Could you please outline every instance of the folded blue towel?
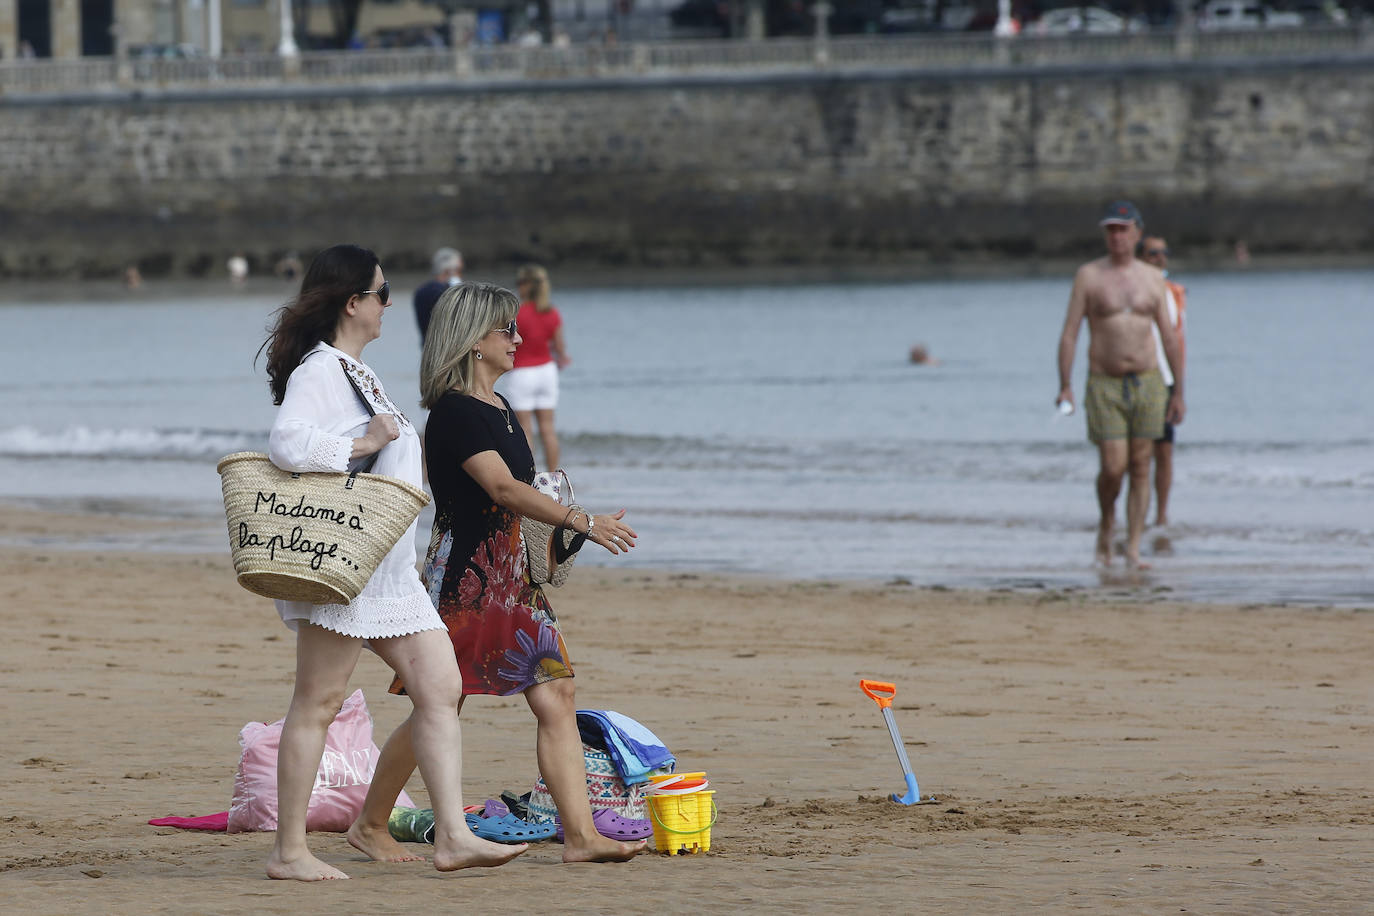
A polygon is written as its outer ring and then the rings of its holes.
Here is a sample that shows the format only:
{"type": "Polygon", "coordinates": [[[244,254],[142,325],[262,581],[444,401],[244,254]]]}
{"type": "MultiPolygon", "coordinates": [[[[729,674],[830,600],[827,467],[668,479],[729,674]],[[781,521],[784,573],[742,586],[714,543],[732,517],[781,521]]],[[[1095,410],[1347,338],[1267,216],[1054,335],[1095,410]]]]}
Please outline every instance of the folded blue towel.
{"type": "Polygon", "coordinates": [[[658,770],[671,771],[677,762],[668,749],[656,735],[634,719],[614,711],[604,710],[577,710],[577,721],[583,741],[593,746],[605,749],[623,780],[629,785],[647,782],[650,772],[658,770]]]}

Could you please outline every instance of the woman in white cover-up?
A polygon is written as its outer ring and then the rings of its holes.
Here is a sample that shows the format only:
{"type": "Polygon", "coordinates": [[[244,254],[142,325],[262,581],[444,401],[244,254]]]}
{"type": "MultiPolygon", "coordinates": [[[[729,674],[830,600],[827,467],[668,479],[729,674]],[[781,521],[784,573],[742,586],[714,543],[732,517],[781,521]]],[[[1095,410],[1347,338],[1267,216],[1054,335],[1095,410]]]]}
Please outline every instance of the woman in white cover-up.
{"type": "MultiPolygon", "coordinates": [[[[412,690],[411,737],[436,817],[434,865],[441,870],[501,864],[527,848],[483,841],[471,833],[462,814],[460,730],[456,711],[462,682],[447,634],[415,570],[414,524],[383,559],[360,595],[346,606],[277,601],[279,615],[298,636],[295,687],[282,732],[278,757],[278,831],[266,868],[269,877],[303,880],[347,878],[344,873],[313,856],[306,843],[306,814],[329,727],[346,696],[348,682],[365,641],[397,674],[420,688],[412,690]]],[[[337,245],[318,254],[305,274],[299,294],[279,311],[265,347],[273,402],[280,407],[269,438],[269,457],[278,467],[292,472],[343,471],[375,455],[372,471],[421,485],[421,441],[410,423],[389,400],[375,374],[361,361],[362,349],[381,334],[384,313],[390,302],[389,287],[374,253],[355,245],[337,245]]],[[[415,860],[386,833],[354,823],[348,842],[374,859],[389,861],[415,860]]]]}

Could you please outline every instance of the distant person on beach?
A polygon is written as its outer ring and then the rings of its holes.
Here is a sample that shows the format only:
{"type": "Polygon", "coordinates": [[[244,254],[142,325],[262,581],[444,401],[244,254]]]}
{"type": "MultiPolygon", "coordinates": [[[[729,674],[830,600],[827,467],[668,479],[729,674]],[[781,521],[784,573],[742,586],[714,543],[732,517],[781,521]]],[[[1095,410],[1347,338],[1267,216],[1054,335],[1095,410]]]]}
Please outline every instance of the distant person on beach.
{"type": "Polygon", "coordinates": [[[295,251],[288,251],[274,264],[274,273],[283,280],[293,281],[300,276],[303,268],[301,260],[295,251]]]}
{"type": "MultiPolygon", "coordinates": [[[[1166,239],[1160,236],[1146,236],[1141,243],[1141,259],[1160,270],[1165,279],[1169,323],[1174,329],[1177,340],[1179,362],[1186,367],[1186,288],[1169,278],[1168,266],[1169,250],[1166,239]]],[[[1173,476],[1173,460],[1175,429],[1166,419],[1163,436],[1155,442],[1153,452],[1155,467],[1154,479],[1156,502],[1155,526],[1163,528],[1168,526],[1168,504],[1173,476]]],[[[1157,327],[1152,331],[1155,339],[1156,359],[1171,396],[1174,390],[1174,381],[1157,327]]]]}
{"type": "Polygon", "coordinates": [[[226,266],[232,285],[239,286],[245,284],[249,271],[249,264],[245,256],[241,253],[236,253],[227,260],[226,266]]]}
{"type": "MultiPolygon", "coordinates": [[[[460,728],[456,711],[463,683],[442,622],[415,570],[414,524],[383,559],[358,597],[348,604],[317,605],[277,600],[280,617],[297,634],[295,687],[281,736],[277,769],[279,814],[275,845],[266,867],[269,877],[307,881],[346,878],[346,874],[314,857],[306,844],[307,811],[329,727],[346,696],[346,687],[365,643],[409,685],[414,709],[405,732],[430,794],[436,820],[434,866],[442,871],[502,864],[526,849],[489,842],[473,835],[464,819],[461,786],[460,728]]],[[[412,425],[387,397],[374,371],[360,360],[364,347],[381,334],[384,313],[390,303],[389,286],[373,252],[353,245],[338,245],[321,252],[308,267],[297,296],[277,312],[274,327],[264,345],[273,403],[280,405],[269,436],[269,457],[277,467],[291,472],[345,471],[372,457],[371,471],[421,485],[421,443],[412,425]]],[[[372,858],[392,862],[415,860],[390,835],[384,818],[380,829],[358,821],[348,832],[348,842],[372,858]]]]}
{"type": "MultiPolygon", "coordinates": [[[[528,439],[513,419],[510,405],[493,387],[498,378],[512,369],[520,340],[515,319],[520,303],[512,292],[486,284],[465,283],[444,293],[435,308],[421,359],[421,405],[430,411],[425,437],[436,516],[422,576],[446,626],[463,678],[463,695],[524,696],[537,721],[536,751],[539,768],[558,809],[565,838],[563,862],[624,861],[644,850],[645,842],[625,843],[602,836],[595,827],[587,793],[584,753],[576,719],[572,668],[559,623],[541,588],[531,583],[521,533],[522,516],[569,528],[616,555],[635,545],[636,532],[623,522],[624,511],[593,516],[576,506],[566,507],[530,486],[536,474],[528,439]]],[[[359,822],[384,832],[395,801],[416,764],[405,722],[383,747],[359,822]]],[[[399,671],[391,692],[410,691],[411,680],[399,671]]]]}
{"type": "Polygon", "coordinates": [[[1184,416],[1184,372],[1178,340],[1167,312],[1167,288],[1160,271],[1134,257],[1144,224],[1136,207],[1126,200],[1110,204],[1100,221],[1108,255],[1081,266],[1076,273],[1058,348],[1059,392],[1055,403],[1074,407],[1071,374],[1080,327],[1086,318],[1090,336],[1088,352],[1089,371],[1084,398],[1088,436],[1099,448],[1100,468],[1096,485],[1100,516],[1095,552],[1098,563],[1110,565],[1116,501],[1124,475],[1129,471],[1126,556],[1131,568],[1144,568],[1139,551],[1150,499],[1149,471],[1154,442],[1163,436],[1165,421],[1180,425],[1184,416]],[[1157,363],[1151,329],[1157,327],[1174,379],[1173,395],[1168,393],[1157,363]]]}
{"type": "Polygon", "coordinates": [[[911,347],[909,353],[909,360],[912,364],[930,366],[940,366],[940,361],[932,356],[927,347],[923,344],[916,344],[911,347]]]}
{"type": "Polygon", "coordinates": [[[435,251],[431,258],[432,278],[417,289],[413,295],[413,306],[423,344],[432,311],[436,302],[446,289],[461,282],[464,265],[463,257],[458,250],[448,247],[442,247],[435,251]]]}
{"type": "Polygon", "coordinates": [[[517,271],[516,286],[522,301],[517,318],[518,330],[523,341],[516,353],[514,367],[504,381],[503,389],[514,408],[533,450],[536,421],[547,470],[558,469],[561,456],[554,416],[559,396],[559,371],[572,363],[568,355],[561,316],[550,300],[551,288],[547,272],[542,266],[530,264],[522,267],[517,271]]]}

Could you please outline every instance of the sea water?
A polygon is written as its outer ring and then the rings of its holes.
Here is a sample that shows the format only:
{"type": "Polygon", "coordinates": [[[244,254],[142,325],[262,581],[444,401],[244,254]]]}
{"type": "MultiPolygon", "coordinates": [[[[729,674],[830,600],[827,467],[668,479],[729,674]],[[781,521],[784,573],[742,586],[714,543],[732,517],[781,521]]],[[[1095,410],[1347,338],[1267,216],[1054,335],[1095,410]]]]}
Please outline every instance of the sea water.
{"type": "MultiPolygon", "coordinates": [[[[1102,590],[1150,597],[1353,605],[1374,605],[1374,382],[1365,364],[1374,329],[1374,270],[1179,274],[1188,289],[1187,419],[1179,429],[1169,530],[1145,534],[1146,575],[1101,574],[1092,565],[1097,459],[1079,412],[1065,417],[1055,409],[1057,345],[1069,291],[1069,277],[925,282],[556,289],[573,363],[563,374],[558,418],[565,466],[581,501],[600,513],[625,507],[641,543],[622,559],[591,547],[580,562],[816,579],[867,579],[927,586],[1102,590]],[[914,365],[907,352],[923,343],[940,365],[914,365]]],[[[215,461],[230,451],[264,448],[273,413],[261,360],[253,362],[271,313],[291,292],[286,287],[239,291],[205,286],[91,296],[89,290],[2,305],[5,410],[0,419],[0,500],[55,509],[91,509],[181,519],[176,534],[142,533],[119,546],[179,550],[226,550],[215,461]]],[[[417,386],[419,341],[406,289],[398,289],[381,337],[364,354],[396,401],[422,422],[417,386]]],[[[1084,328],[1072,379],[1079,399],[1086,370],[1084,328]]]]}

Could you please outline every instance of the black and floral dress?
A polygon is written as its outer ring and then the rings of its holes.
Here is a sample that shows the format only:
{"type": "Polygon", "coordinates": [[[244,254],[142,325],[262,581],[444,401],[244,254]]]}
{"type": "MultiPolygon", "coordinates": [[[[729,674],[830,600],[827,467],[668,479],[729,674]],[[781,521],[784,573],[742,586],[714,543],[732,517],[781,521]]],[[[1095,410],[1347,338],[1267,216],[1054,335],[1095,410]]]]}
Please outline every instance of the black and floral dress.
{"type": "MultiPolygon", "coordinates": [[[[426,460],[436,511],[431,540],[422,571],[423,580],[450,635],[462,676],[464,694],[514,695],[542,682],[574,675],[556,617],[541,589],[529,582],[520,533],[520,515],[496,504],[462,466],[463,461],[483,451],[497,451],[514,477],[527,483],[534,481],[534,461],[527,439],[504,397],[505,411],[472,397],[450,391],[432,407],[425,434],[426,460]]],[[[404,692],[398,678],[391,687],[393,693],[404,692]]]]}

